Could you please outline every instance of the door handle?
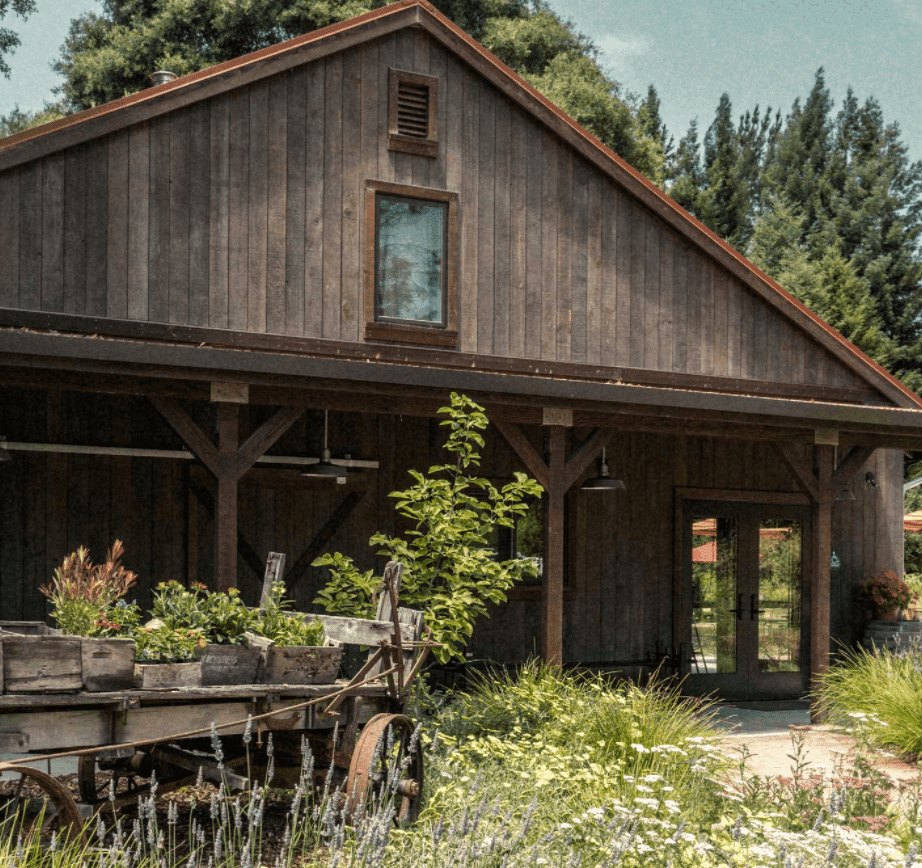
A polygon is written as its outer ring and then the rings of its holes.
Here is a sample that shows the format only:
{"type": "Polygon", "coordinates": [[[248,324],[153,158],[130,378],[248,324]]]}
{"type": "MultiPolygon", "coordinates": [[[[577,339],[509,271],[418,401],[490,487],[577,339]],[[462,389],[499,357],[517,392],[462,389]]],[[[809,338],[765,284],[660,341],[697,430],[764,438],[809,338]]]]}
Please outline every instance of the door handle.
{"type": "Polygon", "coordinates": [[[743,594],[739,593],[737,596],[737,607],[729,610],[731,613],[735,613],[737,616],[737,620],[742,620],[743,606],[743,594]]]}
{"type": "Polygon", "coordinates": [[[757,609],[758,599],[758,594],[751,594],[751,608],[750,610],[751,620],[756,620],[757,615],[765,613],[765,609],[757,609]]]}

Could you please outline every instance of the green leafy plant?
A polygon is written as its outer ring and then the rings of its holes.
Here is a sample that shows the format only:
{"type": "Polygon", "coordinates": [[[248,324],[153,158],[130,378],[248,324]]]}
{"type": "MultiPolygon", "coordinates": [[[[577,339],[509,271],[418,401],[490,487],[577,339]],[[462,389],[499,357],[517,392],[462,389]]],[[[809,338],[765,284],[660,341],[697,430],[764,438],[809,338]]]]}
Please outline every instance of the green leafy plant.
{"type": "MultiPolygon", "coordinates": [[[[416,483],[406,490],[392,492],[397,511],[413,524],[403,537],[377,533],[370,538],[370,545],[379,547],[377,553],[404,564],[403,583],[399,595],[404,605],[424,610],[435,641],[442,645],[434,652],[443,663],[453,657],[463,659],[463,651],[477,619],[487,615],[487,603],[504,603],[508,589],[525,577],[537,575],[534,560],[526,558],[498,561],[488,541],[495,526],[513,527],[516,517],[526,514],[530,498],[541,496],[542,486],[522,473],[514,473],[514,480],[499,488],[472,473],[479,463],[484,440],[480,433],[489,424],[482,407],[466,397],[452,392],[450,405],[438,411],[448,417],[440,423],[449,430],[444,450],[454,457],[454,462],[431,466],[427,475],[414,470],[410,472],[416,483]]],[[[314,601],[331,612],[358,617],[373,617],[372,594],[375,584],[370,571],[362,573],[348,557],[337,553],[324,555],[312,563],[331,568],[331,579],[314,601]]]]}
{"type": "Polygon", "coordinates": [[[268,600],[262,608],[253,627],[253,632],[273,641],[277,646],[325,646],[326,638],[322,623],[317,617],[311,620],[295,610],[292,602],[284,598],[285,588],[284,582],[278,581],[273,583],[268,600]]]}
{"type": "Polygon", "coordinates": [[[104,564],[93,564],[88,548],[81,547],[66,557],[60,567],[56,568],[53,580],[48,584],[39,586],[40,592],[51,601],[53,618],[58,628],[68,634],[90,637],[104,635],[111,628],[102,624],[121,623],[111,610],[136,582],[136,574],[120,565],[124,550],[122,542],[116,539],[108,552],[104,564]]]}
{"type": "Polygon", "coordinates": [[[232,588],[225,592],[209,591],[205,585],[195,582],[186,588],[174,580],[158,584],[151,611],[152,616],[171,629],[196,630],[204,636],[207,642],[222,644],[247,644],[245,633],[250,630],[256,621],[257,615],[244,604],[238,589],[232,588]]]}
{"type": "Polygon", "coordinates": [[[883,570],[868,579],[863,586],[863,597],[870,607],[879,612],[886,611],[896,608],[906,608],[918,598],[894,571],[888,570],[883,570]]]}
{"type": "Polygon", "coordinates": [[[191,661],[197,651],[206,645],[205,637],[199,631],[186,629],[176,629],[164,626],[146,626],[138,629],[134,635],[136,646],[135,659],[144,662],[182,662],[191,661]]]}

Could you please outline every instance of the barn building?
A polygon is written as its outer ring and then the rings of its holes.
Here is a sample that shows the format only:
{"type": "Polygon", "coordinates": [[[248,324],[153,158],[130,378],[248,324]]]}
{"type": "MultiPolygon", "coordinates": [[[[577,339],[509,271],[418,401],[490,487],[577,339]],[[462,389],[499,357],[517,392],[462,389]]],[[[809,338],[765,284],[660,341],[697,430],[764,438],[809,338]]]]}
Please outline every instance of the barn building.
{"type": "Polygon", "coordinates": [[[324,579],[312,560],[327,550],[350,552],[365,568],[376,566],[368,536],[397,529],[390,493],[439,457],[438,409],[455,390],[483,403],[491,419],[483,474],[500,482],[525,469],[547,489],[530,516],[545,532],[508,534],[497,547],[541,559],[540,581],[516,589],[475,634],[474,656],[512,663],[541,652],[548,660],[634,672],[671,648],[690,689],[743,698],[800,695],[837,641],[851,642],[863,627],[855,589],[865,575],[902,564],[902,449],[922,449],[921,401],[423,0],[404,1],[0,141],[0,468],[0,619],[43,619],[46,603],[36,588],[81,543],[99,557],[116,536],[125,542],[127,565],[140,574],[139,603],[161,580],[201,581],[254,598],[268,551],[288,554],[286,582],[307,609],[324,579]],[[343,483],[302,475],[325,447],[325,421],[332,460],[349,471],[343,483]],[[583,486],[599,475],[602,449],[622,488],[583,486]]]}

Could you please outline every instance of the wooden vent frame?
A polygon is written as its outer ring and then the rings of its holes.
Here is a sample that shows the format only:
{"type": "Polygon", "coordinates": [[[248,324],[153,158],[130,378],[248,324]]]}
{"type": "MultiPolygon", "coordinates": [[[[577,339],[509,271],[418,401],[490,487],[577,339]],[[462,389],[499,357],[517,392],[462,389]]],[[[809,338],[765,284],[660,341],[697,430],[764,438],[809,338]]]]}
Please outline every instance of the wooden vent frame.
{"type": "Polygon", "coordinates": [[[388,146],[390,150],[433,158],[438,158],[439,152],[437,115],[439,81],[437,77],[391,68],[389,72],[389,119],[388,146]]]}

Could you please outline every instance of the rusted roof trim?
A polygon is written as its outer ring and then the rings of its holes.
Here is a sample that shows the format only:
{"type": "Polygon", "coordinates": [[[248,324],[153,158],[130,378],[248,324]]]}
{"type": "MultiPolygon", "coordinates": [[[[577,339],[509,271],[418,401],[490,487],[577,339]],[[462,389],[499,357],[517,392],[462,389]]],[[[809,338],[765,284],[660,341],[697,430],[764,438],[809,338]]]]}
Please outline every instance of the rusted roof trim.
{"type": "Polygon", "coordinates": [[[762,298],[791,319],[843,363],[900,407],[922,408],[921,399],[718,236],[576,122],[425,0],[398,0],[393,4],[149,89],[0,140],[0,171],[218,94],[413,24],[422,27],[478,70],[510,98],[522,105],[666,222],[745,283],[762,298]],[[72,132],[62,143],[63,131],[72,132]]]}

